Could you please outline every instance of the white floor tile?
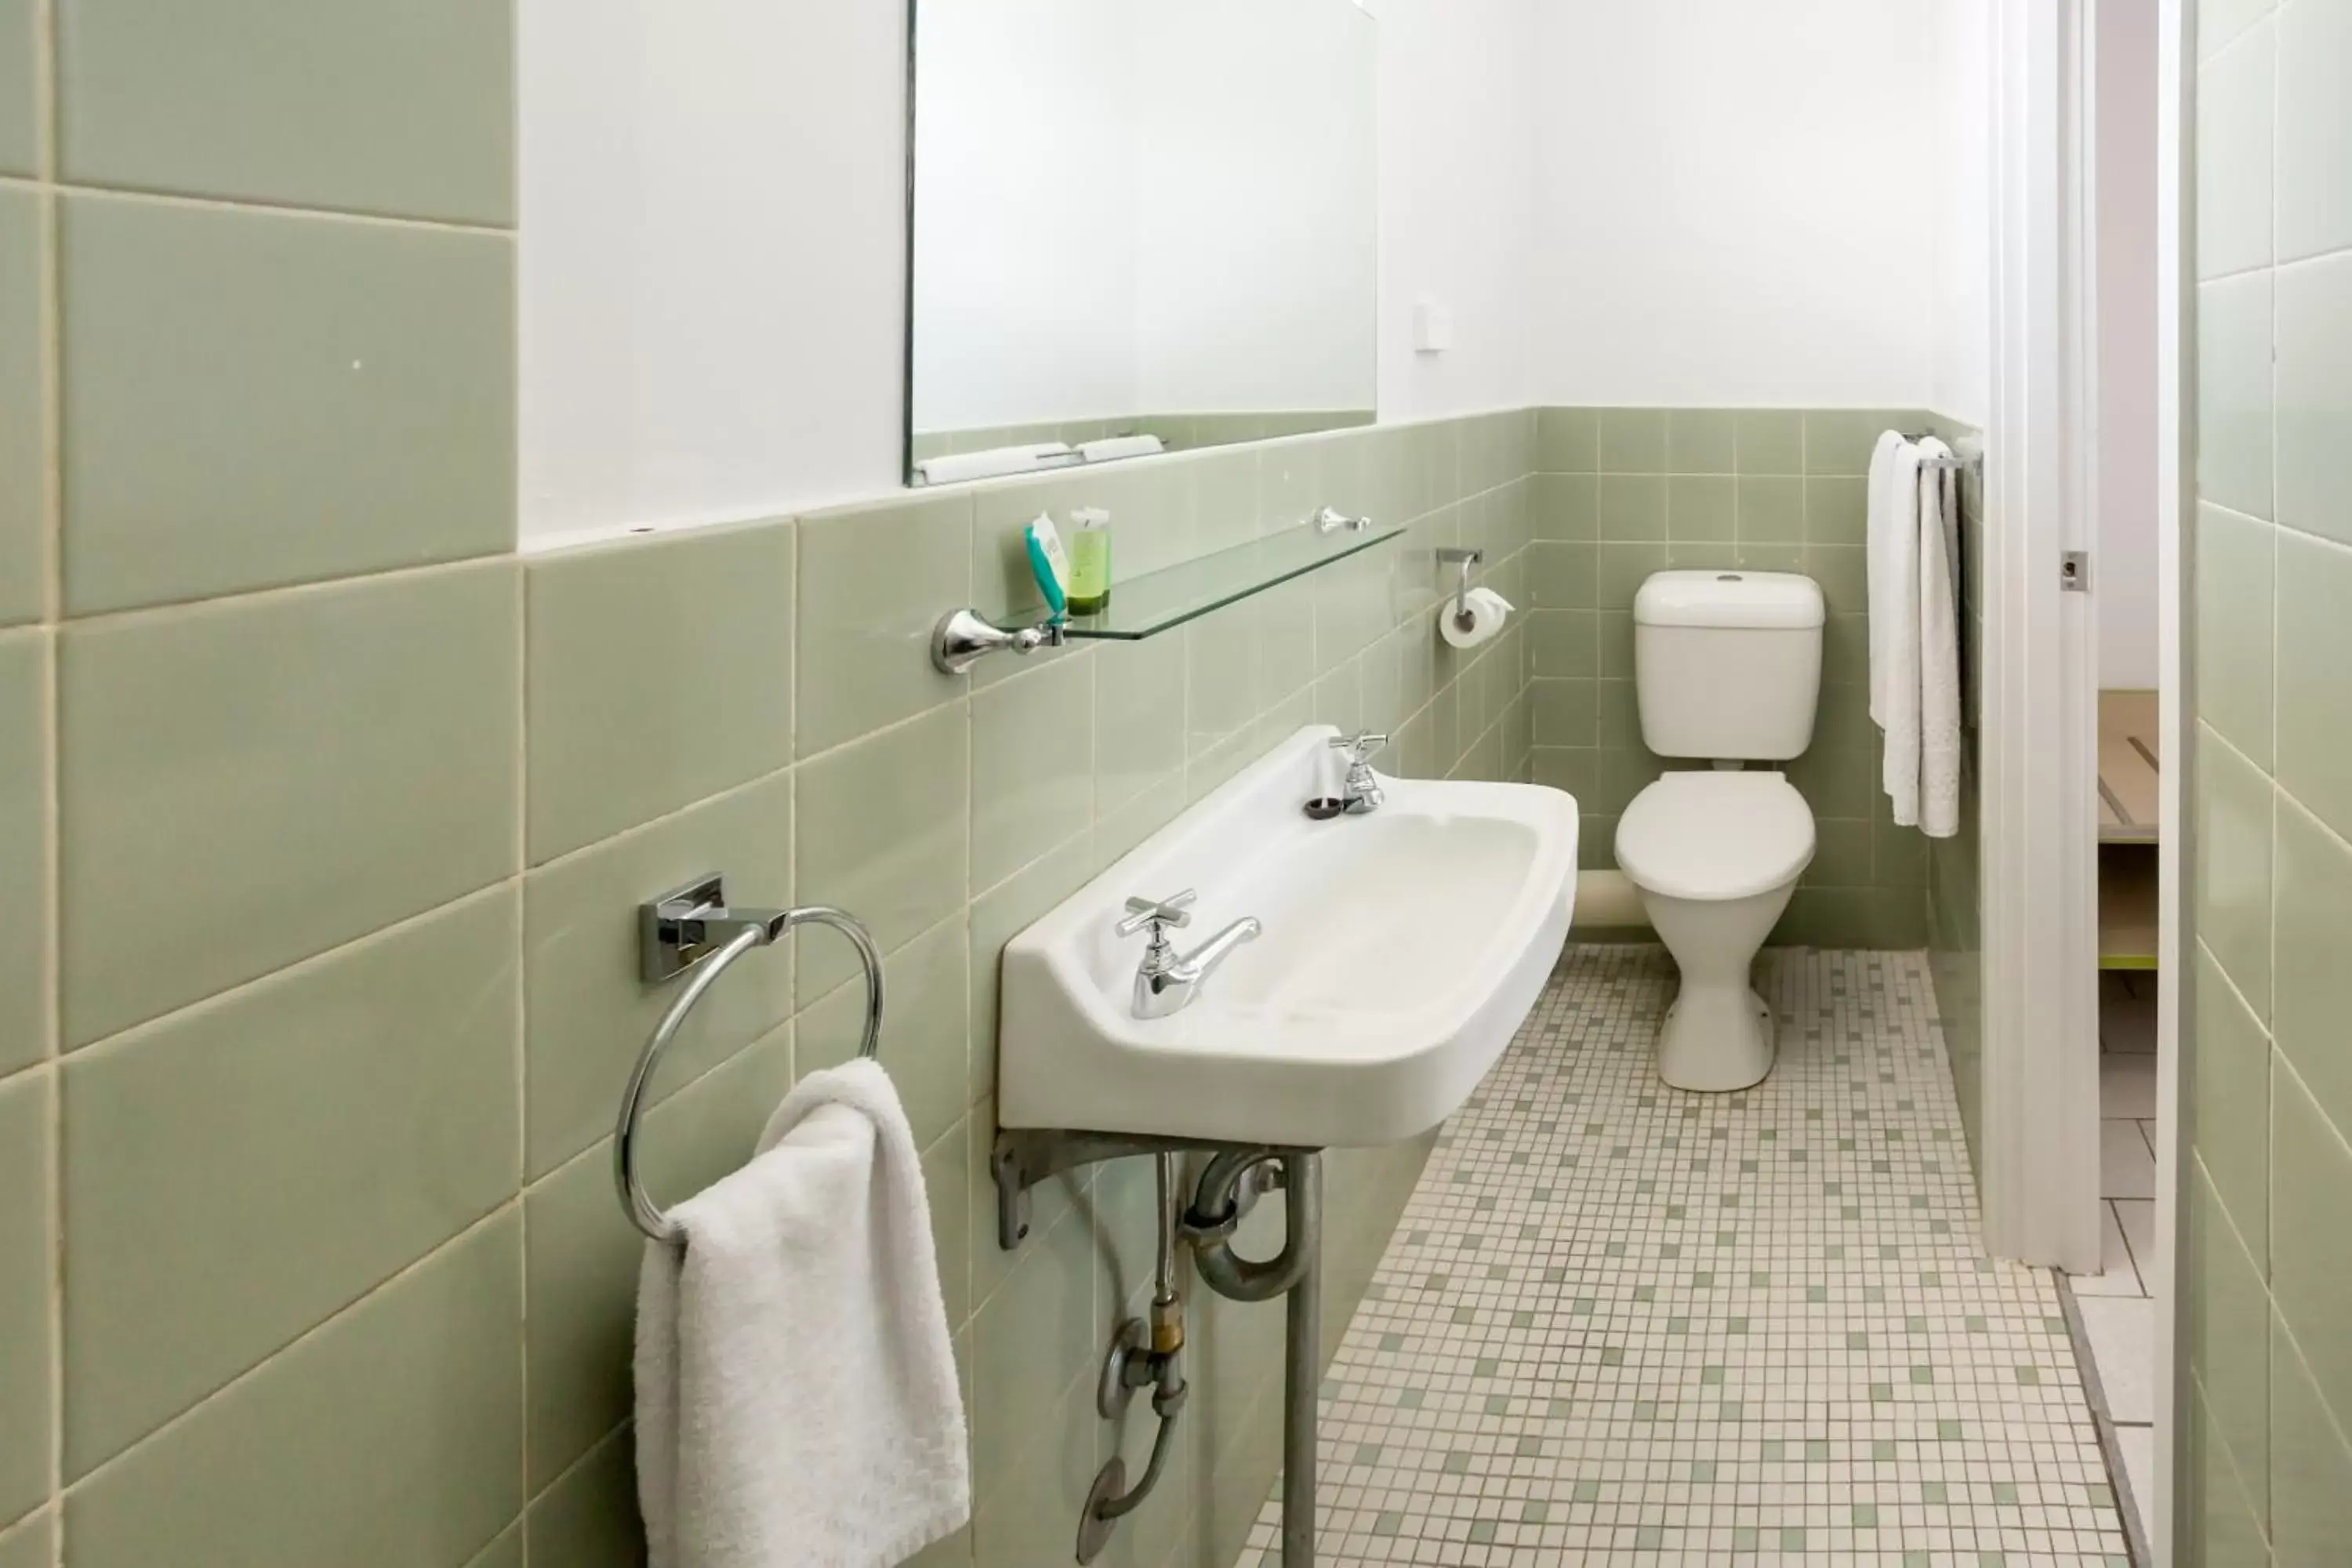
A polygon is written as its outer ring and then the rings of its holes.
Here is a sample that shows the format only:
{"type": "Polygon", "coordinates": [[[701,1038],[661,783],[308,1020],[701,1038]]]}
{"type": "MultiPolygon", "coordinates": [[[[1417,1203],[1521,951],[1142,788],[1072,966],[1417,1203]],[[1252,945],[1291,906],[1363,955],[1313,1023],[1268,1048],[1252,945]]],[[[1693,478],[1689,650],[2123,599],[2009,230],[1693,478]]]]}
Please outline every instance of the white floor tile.
{"type": "Polygon", "coordinates": [[[2143,1293],[2153,1295],[2157,1287],[2157,1241],[2154,1201],[2118,1199],[2108,1205],[2114,1212],[2130,1248],[2135,1268],[2142,1281],[2143,1293]]]}
{"type": "Polygon", "coordinates": [[[2108,1198],[2153,1198],[2155,1192],[2155,1160],[2147,1143],[2134,1121],[2105,1120],[2101,1122],[2101,1196],[2108,1198]]]}
{"type": "MultiPolygon", "coordinates": [[[[1323,1387],[1320,1506],[1325,1560],[1339,1568],[1558,1568],[1558,1564],[1891,1563],[1916,1548],[1942,1562],[2110,1563],[2126,1552],[2120,1516],[2084,1496],[2106,1469],[2053,1275],[1982,1257],[1978,1206],[1924,954],[1768,953],[1759,984],[1779,1016],[1780,1057],[1764,1083],[1733,1095],[1677,1094],[1655,1079],[1654,1037],[1675,984],[1672,963],[1656,948],[1574,947],[1496,1069],[1443,1131],[1323,1387]]],[[[1278,1563],[1278,1498],[1255,1522],[1242,1565],[1278,1563]]]]}
{"type": "Polygon", "coordinates": [[[2077,1299],[2096,1371],[2111,1417],[2118,1423],[2151,1423],[2154,1418],[2154,1348],[2156,1307],[2153,1300],[2093,1297],[2077,1299]]]}
{"type": "Polygon", "coordinates": [[[2156,1114],[2156,1059],[2153,1055],[2129,1055],[2110,1054],[2101,1057],[2101,1115],[2105,1118],[2152,1119],[2156,1114]]]}
{"type": "Polygon", "coordinates": [[[2147,1295],[2114,1205],[2102,1203],[2102,1272],[2097,1275],[2074,1276],[2070,1281],[2077,1296],[2136,1297],[2147,1295]]]}
{"type": "Polygon", "coordinates": [[[2144,1540],[2152,1538],[2152,1510],[2155,1484],[2153,1427],[2145,1426],[2117,1427],[2116,1436],[2128,1486],[2144,1540]]]}

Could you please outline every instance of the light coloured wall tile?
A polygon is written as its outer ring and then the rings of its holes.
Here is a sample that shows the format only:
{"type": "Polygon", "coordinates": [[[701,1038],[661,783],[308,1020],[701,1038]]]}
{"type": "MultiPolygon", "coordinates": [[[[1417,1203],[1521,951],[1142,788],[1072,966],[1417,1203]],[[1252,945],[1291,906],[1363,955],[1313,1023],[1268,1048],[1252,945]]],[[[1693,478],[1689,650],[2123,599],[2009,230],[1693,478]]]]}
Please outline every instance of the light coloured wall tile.
{"type": "Polygon", "coordinates": [[[509,0],[415,0],[391,7],[357,0],[313,0],[292,7],[261,0],[214,0],[200,8],[145,0],[80,0],[58,8],[61,166],[68,178],[85,183],[488,224],[514,222],[515,33],[509,0]]]}
{"type": "Polygon", "coordinates": [[[2291,1070],[2273,1072],[2271,1280],[2277,1309],[2295,1333],[2322,1396],[2334,1410],[2352,1409],[2352,1338],[2340,1331],[2352,1318],[2352,1235],[2342,1217],[2352,1199],[2352,1151],[2291,1070]]]}
{"type": "MultiPolygon", "coordinates": [[[[2352,1537],[2352,1457],[2336,1416],[2322,1399],[2288,1326],[2273,1313],[2270,1321],[2270,1527],[2274,1563],[2297,1568],[2319,1568],[2339,1555],[2352,1537]]],[[[2318,1324],[2304,1331],[2325,1335],[2337,1331],[2336,1325],[2318,1324]]]]}
{"type": "Polygon", "coordinates": [[[2352,544],[2352,252],[2281,268],[2276,274],[2277,353],[2276,374],[2277,521],[2303,531],[2352,544]]]}
{"type": "Polygon", "coordinates": [[[0,1531],[0,1568],[51,1568],[55,1561],[54,1513],[48,1510],[0,1531]]]}
{"type": "MultiPolygon", "coordinates": [[[[47,199],[24,189],[0,189],[0,626],[40,619],[45,605],[47,551],[47,447],[45,417],[46,349],[42,318],[42,233],[47,199]]],[[[0,42],[0,104],[6,103],[5,42],[0,42]]],[[[0,0],[0,40],[6,37],[8,4],[0,0]]]]}
{"type": "MultiPolygon", "coordinates": [[[[894,1082],[918,1148],[930,1146],[961,1118],[971,1103],[969,1058],[975,1044],[970,1022],[969,922],[961,914],[940,923],[888,955],[885,962],[886,1020],[880,1058],[894,1082]]],[[[844,1064],[854,1057],[862,1038],[866,998],[862,981],[853,979],[808,1008],[796,1021],[795,1069],[801,1076],[844,1064]]],[[[981,1047],[993,1049],[993,1031],[981,1047]]]]}
{"type": "Polygon", "coordinates": [[[1736,490],[1737,534],[1742,543],[1800,543],[1805,537],[1805,480],[1797,477],[1740,478],[1736,490]]]}
{"type": "Polygon", "coordinates": [[[99,195],[67,195],[60,202],[63,569],[68,607],[83,614],[505,552],[517,539],[514,244],[504,237],[99,195]]]}
{"type": "Polygon", "coordinates": [[[530,1558],[568,1568],[642,1568],[646,1553],[644,1526],[638,1511],[633,1429],[615,1432],[531,1503],[525,1519],[530,1558]]]}
{"type": "Polygon", "coordinates": [[[1089,835],[1074,836],[994,889],[982,891],[971,904],[970,974],[972,991],[970,1016],[975,1047],[971,1054],[971,1099],[975,1103],[994,1090],[1002,949],[1010,940],[1081,888],[1099,868],[1091,854],[1089,835]]]}
{"type": "Polygon", "coordinates": [[[79,1568],[305,1568],[333,1562],[459,1563],[475,1554],[521,1510],[521,1225],[512,1210],[475,1230],[88,1480],[68,1497],[66,1524],[79,1568]]]}
{"type": "Polygon", "coordinates": [[[47,917],[47,857],[48,693],[51,676],[50,637],[47,632],[31,629],[0,636],[0,885],[17,891],[0,907],[0,1076],[37,1060],[48,1048],[47,975],[55,956],[54,935],[47,917]]]}
{"type": "MultiPolygon", "coordinates": [[[[860,918],[887,952],[969,902],[971,726],[968,708],[957,704],[822,756],[798,770],[795,897],[802,901],[844,908],[860,918]]],[[[808,931],[798,952],[798,994],[803,1006],[856,973],[856,959],[845,942],[808,931]]]]}
{"type": "MultiPolygon", "coordinates": [[[[2277,237],[2280,260],[2285,261],[2352,246],[2352,102],[2344,90],[2343,70],[2352,59],[2352,0],[2294,0],[2280,8],[2277,17],[2277,237]]],[[[2214,73],[2210,66],[2200,78],[2200,91],[2214,73]]],[[[2201,180],[2197,200],[2207,199],[2201,180]]]]}
{"type": "MultiPolygon", "coordinates": [[[[632,1342],[638,1271],[645,1243],[615,1202],[609,1138],[532,1187],[525,1200],[529,1314],[526,1333],[530,1405],[527,1442],[530,1486],[544,1489],[632,1414],[632,1342]]],[[[667,1208],[709,1186],[750,1160],[761,1129],[793,1082],[794,1031],[786,1027],[739,1053],[644,1116],[641,1176],[656,1204],[667,1208]]]]}
{"type": "Polygon", "coordinates": [[[1728,475],[1737,471],[1737,435],[1741,415],[1732,410],[1673,409],[1667,413],[1668,432],[1667,473],[1678,475],[1728,475]]]}
{"type": "Polygon", "coordinates": [[[1532,485],[1530,506],[1535,539],[1546,541],[1588,541],[1599,538],[1599,479],[1591,474],[1538,475],[1532,485]]]}
{"type": "Polygon", "coordinates": [[[777,521],[739,529],[697,531],[534,558],[528,563],[529,855],[534,866],[786,766],[791,759],[793,716],[793,529],[777,521]]]}
{"type": "Polygon", "coordinates": [[[2198,485],[2202,500],[2258,518],[2273,518],[2273,426],[2271,274],[2263,270],[2200,286],[2198,292],[2198,485]]]}
{"type": "Polygon", "coordinates": [[[68,1045],[85,1043],[432,908],[514,872],[518,865],[520,597],[514,563],[504,561],[78,624],[62,632],[59,651],[64,1022],[68,1045]]]}
{"type": "MultiPolygon", "coordinates": [[[[963,696],[972,680],[940,674],[929,659],[930,637],[940,616],[973,602],[973,499],[967,493],[813,516],[802,521],[798,616],[798,756],[808,757],[963,696]]],[[[1013,655],[992,661],[999,677],[1013,655]]]]}
{"type": "MultiPolygon", "coordinates": [[[[2196,9],[2197,51],[2201,60],[2224,48],[2260,18],[2269,16],[2276,8],[2277,0],[2203,0],[2196,9]]],[[[2233,171],[2242,176],[2250,171],[2233,171]]]]}
{"type": "Polygon", "coordinates": [[[30,176],[37,174],[40,135],[37,109],[37,83],[42,45],[37,32],[38,12],[34,0],[0,0],[0,173],[30,176]]]}
{"type": "Polygon", "coordinates": [[[1599,471],[1607,474],[1662,474],[1667,472],[1667,412],[1662,409],[1604,409],[1599,411],[1599,471]]]}
{"type": "Polygon", "coordinates": [[[2277,800],[2273,1027],[2279,1049],[2294,1068],[2323,1110],[2344,1125],[2352,1125],[2352,1057],[2343,1049],[2345,1019],[2352,1015],[2352,972],[2344,962],[2343,939],[2352,928],[2352,849],[2304,809],[2294,795],[2283,792],[2277,800]]]}
{"type": "Polygon", "coordinates": [[[1843,410],[1808,411],[1803,416],[1805,475],[1811,476],[1865,476],[1878,438],[1889,427],[1913,433],[1927,428],[1927,416],[1916,410],[1843,410]]]}
{"type": "Polygon", "coordinates": [[[2270,779],[2210,731],[2200,728],[2194,744],[2191,806],[2201,829],[2196,839],[2194,929],[2261,1018],[2268,1019],[2272,1004],[2273,791],[2270,779]]]}
{"type": "Polygon", "coordinates": [[[1665,539],[1667,521],[1667,481],[1663,476],[1605,474],[1600,478],[1598,501],[1598,537],[1604,542],[1652,542],[1665,539]]]}
{"type": "MultiPolygon", "coordinates": [[[[1130,644],[1106,644],[1095,651],[1094,766],[1095,810],[1102,814],[1127,803],[1181,766],[1184,761],[1185,642],[1181,636],[1167,636],[1130,644]]],[[[1311,654],[1311,614],[1306,622],[1311,654]]]]}
{"type": "Polygon", "coordinates": [[[2265,19],[2206,65],[2198,76],[2194,135],[2197,170],[2195,267],[2198,278],[2210,279],[2267,264],[2272,259],[2273,199],[2271,179],[2247,177],[2247,171],[2271,168],[2274,109],[2273,87],[2277,67],[2274,24],[2265,19]]]}
{"type": "Polygon", "coordinates": [[[2256,1267],[2266,1271],[2268,1262],[2270,1144],[2271,1040],[2210,955],[2200,949],[2196,955],[2194,1045],[2187,1092],[2198,1158],[2252,1252],[2256,1267]]]}
{"type": "MultiPolygon", "coordinates": [[[[677,984],[647,985],[638,978],[638,904],[713,871],[726,877],[729,900],[744,909],[793,906],[793,780],[781,773],[530,872],[524,882],[528,1173],[536,1178],[611,1132],[618,1095],[646,1039],[676,997],[677,984]]],[[[683,1024],[651,1089],[657,1102],[788,1019],[794,1009],[793,961],[799,942],[836,940],[825,932],[798,933],[775,948],[745,958],[683,1024]]]]}
{"type": "Polygon", "coordinates": [[[2261,1265],[2249,1252],[2200,1168],[2187,1184],[2190,1256],[2197,1261],[2185,1302],[2189,1363],[2204,1388],[2217,1438],[2226,1446],[2235,1468],[2247,1481],[2257,1513],[2263,1512],[2269,1460],[2268,1358],[2270,1302],[2261,1265]]]}
{"type": "Polygon", "coordinates": [[[466,1568],[524,1568],[524,1521],[518,1520],[467,1563],[466,1568]]]}
{"type": "Polygon", "coordinates": [[[1736,416],[1738,472],[1744,476],[1796,476],[1804,473],[1804,416],[1797,410],[1743,410],[1736,416]]]}
{"type": "Polygon", "coordinates": [[[1599,413],[1594,409],[1548,407],[1537,411],[1537,471],[1553,474],[1587,474],[1599,472],[1599,413]]]}
{"type": "Polygon", "coordinates": [[[66,1294],[67,1473],[82,1476],[510,1198],[519,1180],[517,897],[501,889],[68,1058],[64,1083],[64,1185],[72,1257],[66,1294]]]}
{"type": "Polygon", "coordinates": [[[2273,659],[2277,531],[2272,525],[2212,505],[2197,507],[2195,543],[2196,604],[2195,651],[2198,717],[2261,766],[2271,766],[2273,755],[2273,659]]]}
{"type": "Polygon", "coordinates": [[[48,1491],[53,1415],[50,1348],[55,1239],[51,1220],[51,1087],[47,1076],[27,1074],[0,1082],[0,1520],[14,1521],[41,1502],[48,1491]]]}
{"type": "Polygon", "coordinates": [[[1092,821],[1096,661],[1072,658],[992,686],[971,700],[971,887],[990,888],[1092,821]]]}
{"type": "MultiPolygon", "coordinates": [[[[1087,1364],[1097,1353],[1094,1237],[1083,1207],[1065,1214],[1049,1230],[1032,1232],[1000,1288],[978,1307],[973,1324],[971,1435],[974,1458],[973,1494],[984,1540],[991,1502],[1031,1468],[1020,1458],[1041,1438],[1072,1425],[1056,1419],[1066,1391],[1085,1375],[1087,1364]]],[[[1090,1422],[1075,1424],[1080,1439],[1091,1446],[1090,1422]]]]}

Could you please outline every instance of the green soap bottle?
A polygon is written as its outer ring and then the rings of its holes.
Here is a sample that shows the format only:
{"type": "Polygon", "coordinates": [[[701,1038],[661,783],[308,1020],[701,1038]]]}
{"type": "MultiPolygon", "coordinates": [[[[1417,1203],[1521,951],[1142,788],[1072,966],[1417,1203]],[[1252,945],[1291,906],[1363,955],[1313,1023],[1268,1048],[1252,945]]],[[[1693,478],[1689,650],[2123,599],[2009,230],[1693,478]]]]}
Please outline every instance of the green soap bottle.
{"type": "Polygon", "coordinates": [[[1076,527],[1070,541],[1071,575],[1067,605],[1072,615],[1090,616],[1101,613],[1108,606],[1111,584],[1111,545],[1108,511],[1099,509],[1078,509],[1070,515],[1076,527]]]}

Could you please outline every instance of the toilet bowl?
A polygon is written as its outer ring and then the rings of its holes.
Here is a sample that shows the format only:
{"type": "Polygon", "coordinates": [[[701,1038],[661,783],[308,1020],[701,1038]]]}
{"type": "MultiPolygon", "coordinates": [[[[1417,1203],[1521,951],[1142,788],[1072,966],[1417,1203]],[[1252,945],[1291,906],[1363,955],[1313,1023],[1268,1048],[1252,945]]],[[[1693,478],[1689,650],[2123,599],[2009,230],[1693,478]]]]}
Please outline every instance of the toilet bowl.
{"type": "Polygon", "coordinates": [[[1680,973],[1681,989],[1662,1026],[1656,1048],[1656,1071],[1667,1085],[1688,1091],[1722,1092],[1749,1088],[1769,1074],[1777,1047],[1772,1012],[1749,985],[1751,965],[1815,852],[1815,819],[1803,799],[1779,772],[1669,772],[1637,795],[1619,823],[1616,849],[1619,867],[1633,884],[1680,973]]]}

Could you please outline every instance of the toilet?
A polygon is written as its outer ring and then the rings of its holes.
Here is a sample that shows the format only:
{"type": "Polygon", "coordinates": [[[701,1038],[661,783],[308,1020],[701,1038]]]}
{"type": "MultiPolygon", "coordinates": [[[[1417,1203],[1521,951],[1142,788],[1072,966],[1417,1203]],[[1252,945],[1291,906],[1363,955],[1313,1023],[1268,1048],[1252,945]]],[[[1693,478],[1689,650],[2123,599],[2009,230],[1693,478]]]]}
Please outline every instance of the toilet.
{"type": "Polygon", "coordinates": [[[1636,697],[1643,742],[1652,752],[1678,763],[1713,765],[1669,770],[1632,801],[1617,826],[1616,857],[1680,971],[1681,989],[1660,1030],[1655,1068],[1665,1084],[1685,1090],[1720,1092],[1749,1088],[1769,1075],[1776,1052],[1773,1015],[1748,983],[1754,959],[1813,856],[1816,839],[1813,813],[1782,773],[1745,766],[1793,760],[1810,746],[1818,702],[1825,616],[1822,590],[1807,576],[1779,573],[1672,571],[1653,574],[1639,589],[1634,605],[1636,697]]]}

